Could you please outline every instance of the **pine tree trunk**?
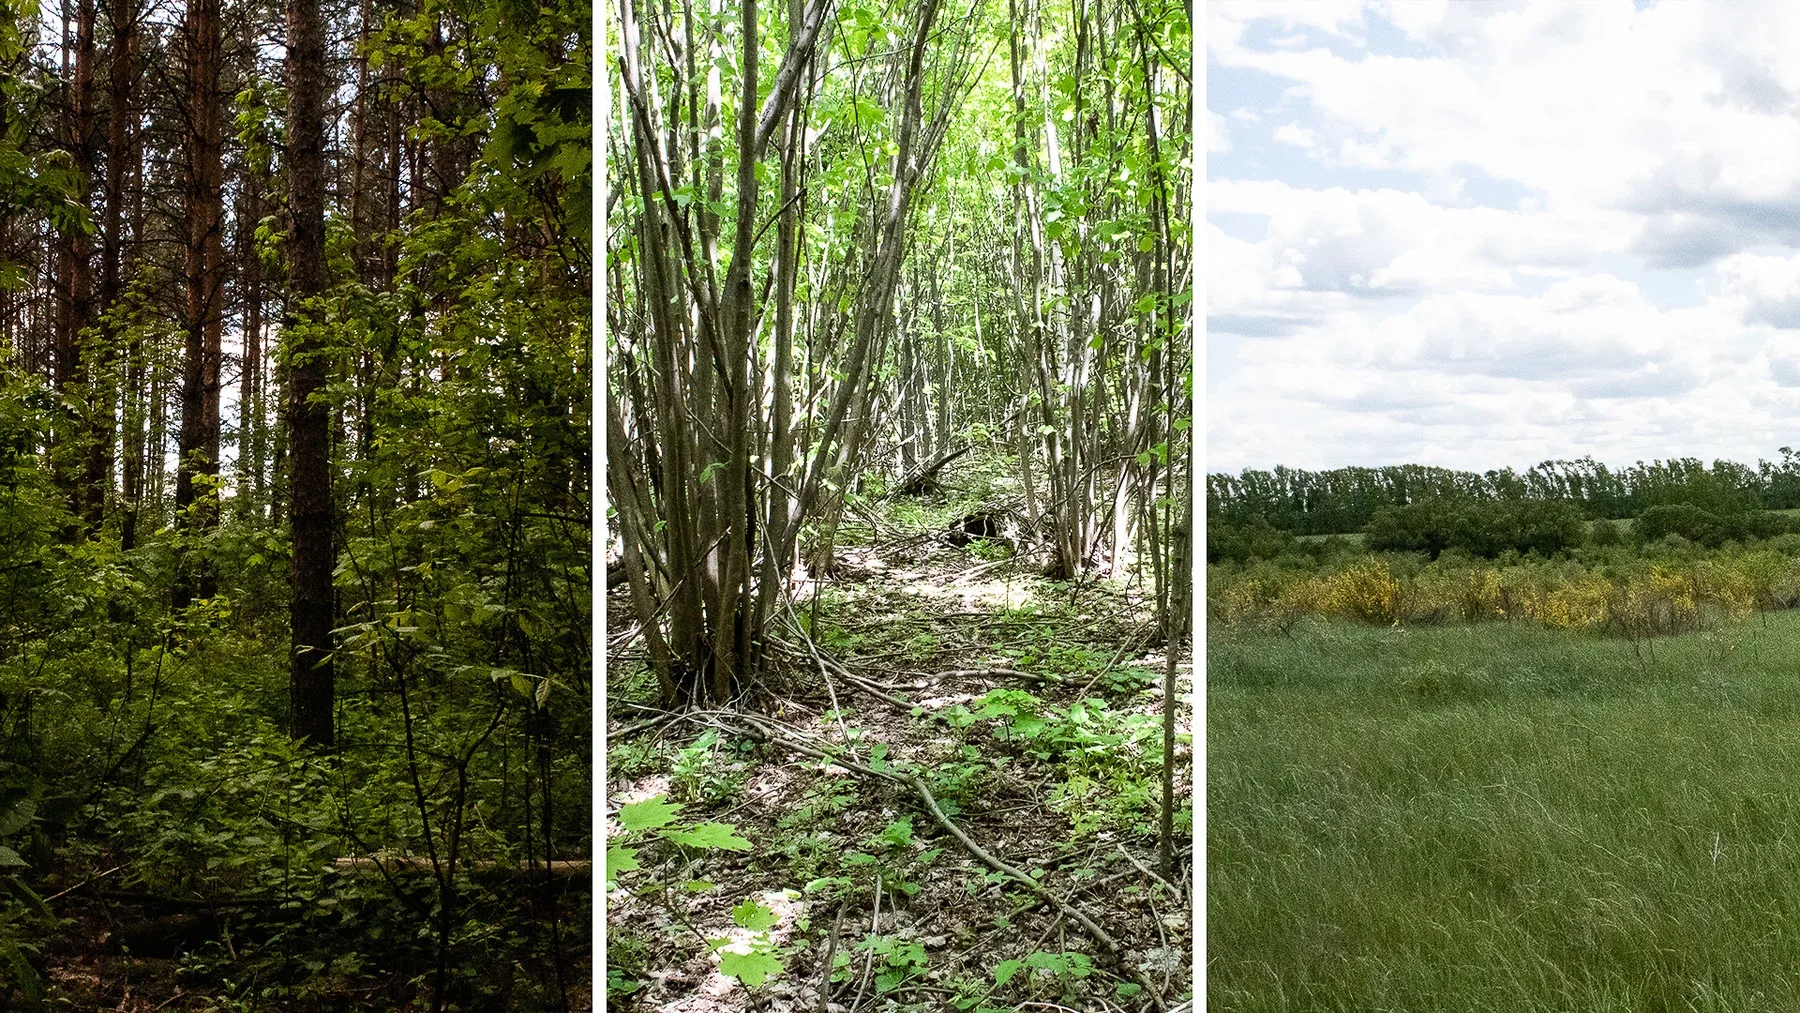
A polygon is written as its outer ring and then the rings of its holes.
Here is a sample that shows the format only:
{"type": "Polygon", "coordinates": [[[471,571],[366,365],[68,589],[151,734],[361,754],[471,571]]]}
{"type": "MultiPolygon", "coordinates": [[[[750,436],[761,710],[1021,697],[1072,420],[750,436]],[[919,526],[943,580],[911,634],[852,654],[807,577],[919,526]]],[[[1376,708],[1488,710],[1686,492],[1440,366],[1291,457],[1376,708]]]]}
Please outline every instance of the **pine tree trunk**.
{"type": "Polygon", "coordinates": [[[115,371],[118,363],[120,322],[112,314],[120,298],[126,173],[131,144],[129,127],[137,58],[136,8],[133,0],[113,0],[108,14],[113,29],[108,85],[109,102],[103,199],[102,247],[99,310],[104,322],[104,339],[97,364],[92,440],[89,446],[84,479],[88,497],[84,519],[91,531],[100,529],[105,519],[106,498],[111,488],[114,461],[115,407],[118,401],[115,371]]]}
{"type": "Polygon", "coordinates": [[[289,103],[287,129],[287,156],[291,226],[289,242],[289,304],[283,331],[288,363],[287,407],[292,521],[290,701],[292,734],[296,738],[327,750],[334,745],[334,674],[332,663],[334,536],[328,405],[315,401],[329,382],[327,351],[316,304],[324,289],[324,145],[325,39],[319,0],[289,0],[287,10],[289,103]]]}
{"type": "MultiPolygon", "coordinates": [[[[60,237],[59,277],[63,291],[54,347],[55,385],[65,402],[64,424],[55,453],[55,473],[71,513],[78,519],[86,516],[87,493],[83,486],[88,424],[72,406],[82,398],[84,333],[92,321],[92,242],[82,230],[70,227],[60,237]]],[[[95,16],[93,0],[81,0],[74,14],[73,79],[64,121],[64,142],[84,182],[93,175],[93,155],[90,141],[93,98],[93,33],[95,16]]],[[[64,64],[72,55],[67,35],[69,11],[64,6],[64,64]]],[[[65,540],[74,541],[81,537],[80,525],[72,525],[63,531],[65,540]]]]}
{"type": "MultiPolygon", "coordinates": [[[[219,81],[222,45],[220,0],[191,0],[183,27],[189,96],[187,124],[185,294],[182,420],[178,444],[179,459],[175,495],[178,524],[192,537],[199,538],[216,525],[218,501],[215,481],[219,473],[221,336],[224,301],[222,115],[219,81]]],[[[210,597],[215,591],[215,575],[190,544],[184,554],[173,595],[176,608],[185,607],[193,597],[210,597]]]]}

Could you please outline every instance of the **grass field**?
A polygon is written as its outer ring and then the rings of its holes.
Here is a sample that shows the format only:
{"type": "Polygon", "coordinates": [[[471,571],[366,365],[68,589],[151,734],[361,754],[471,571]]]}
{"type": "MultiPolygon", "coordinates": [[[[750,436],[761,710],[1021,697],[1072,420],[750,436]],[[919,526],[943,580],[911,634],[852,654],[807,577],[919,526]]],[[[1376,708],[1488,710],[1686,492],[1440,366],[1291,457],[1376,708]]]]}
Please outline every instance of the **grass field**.
{"type": "Polygon", "coordinates": [[[1780,612],[1729,631],[1657,640],[1639,655],[1622,639],[1498,623],[1414,631],[1307,622],[1288,636],[1216,635],[1209,640],[1207,673],[1208,1008],[1217,1011],[1800,1011],[1800,614],[1780,612]]]}

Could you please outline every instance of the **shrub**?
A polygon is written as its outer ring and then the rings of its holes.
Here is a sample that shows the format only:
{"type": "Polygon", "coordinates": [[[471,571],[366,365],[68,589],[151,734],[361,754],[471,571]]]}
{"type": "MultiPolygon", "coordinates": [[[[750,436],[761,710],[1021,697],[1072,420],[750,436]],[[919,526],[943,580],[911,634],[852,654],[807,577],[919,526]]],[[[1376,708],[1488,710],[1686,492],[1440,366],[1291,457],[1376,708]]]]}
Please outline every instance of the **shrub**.
{"type": "Polygon", "coordinates": [[[1546,557],[1564,553],[1582,544],[1588,535],[1585,517],[1575,505],[1561,501],[1493,501],[1432,498],[1378,511],[1365,529],[1366,543],[1371,550],[1423,552],[1435,561],[1445,551],[1459,549],[1483,558],[1496,558],[1509,551],[1546,557]]]}
{"type": "Polygon", "coordinates": [[[1611,520],[1601,519],[1593,522],[1589,527],[1587,537],[1588,545],[1607,547],[1620,545],[1626,540],[1618,524],[1611,520]]]}
{"type": "Polygon", "coordinates": [[[1206,531],[1207,557],[1209,564],[1227,561],[1244,562],[1277,558],[1295,544],[1295,539],[1290,532],[1275,528],[1260,514],[1238,523],[1218,517],[1210,519],[1206,531]]]}
{"type": "Polygon", "coordinates": [[[1397,625],[1400,620],[1400,584],[1393,575],[1387,562],[1375,557],[1369,557],[1336,575],[1330,583],[1328,593],[1322,597],[1328,611],[1359,621],[1376,625],[1397,625]]]}
{"type": "Polygon", "coordinates": [[[1709,548],[1718,548],[1728,542],[1760,541],[1794,534],[1800,525],[1794,518],[1775,512],[1759,510],[1717,514],[1691,504],[1677,503],[1650,507],[1640,514],[1634,525],[1634,534],[1640,542],[1652,542],[1676,535],[1709,548]]]}
{"type": "Polygon", "coordinates": [[[1688,503],[1676,503],[1650,507],[1641,513],[1634,523],[1633,533],[1640,542],[1660,541],[1673,534],[1694,542],[1715,547],[1725,540],[1725,528],[1718,515],[1688,503]]]}

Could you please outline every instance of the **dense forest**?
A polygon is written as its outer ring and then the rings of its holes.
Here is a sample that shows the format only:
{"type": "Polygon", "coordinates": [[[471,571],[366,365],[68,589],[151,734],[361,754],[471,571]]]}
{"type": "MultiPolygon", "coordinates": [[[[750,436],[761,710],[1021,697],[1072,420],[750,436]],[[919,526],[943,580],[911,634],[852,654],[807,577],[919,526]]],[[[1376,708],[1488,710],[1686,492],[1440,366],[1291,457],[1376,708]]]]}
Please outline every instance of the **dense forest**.
{"type": "Polygon", "coordinates": [[[586,3],[61,0],[0,3],[0,867],[0,1006],[142,1009],[564,1009],[589,1007],[590,671],[591,9],[586,3]]]}
{"type": "Polygon", "coordinates": [[[1070,0],[724,3],[624,0],[616,9],[606,239],[608,574],[608,1000],[632,1009],[1017,1009],[1059,1001],[1080,1008],[1164,1009],[1182,1002],[1191,965],[1188,749],[1191,484],[1191,30],[1182,4],[1070,0]]]}

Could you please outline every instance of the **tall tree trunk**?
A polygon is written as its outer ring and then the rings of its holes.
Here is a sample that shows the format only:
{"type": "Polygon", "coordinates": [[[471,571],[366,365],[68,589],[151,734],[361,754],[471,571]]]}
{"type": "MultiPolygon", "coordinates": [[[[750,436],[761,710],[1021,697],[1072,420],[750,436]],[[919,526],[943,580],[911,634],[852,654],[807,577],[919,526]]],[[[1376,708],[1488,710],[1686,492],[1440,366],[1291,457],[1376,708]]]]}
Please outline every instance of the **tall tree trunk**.
{"type": "MultiPolygon", "coordinates": [[[[149,399],[146,389],[147,367],[142,330],[133,327],[125,351],[126,362],[122,404],[123,429],[122,446],[124,458],[121,479],[122,516],[121,521],[121,548],[126,551],[134,550],[143,490],[146,411],[149,399]]],[[[129,145],[132,213],[131,235],[144,235],[143,168],[143,142],[134,134],[129,145]]]]}
{"type": "MultiPolygon", "coordinates": [[[[178,523],[191,538],[201,538],[216,525],[218,505],[216,480],[219,473],[221,337],[224,299],[222,113],[219,81],[222,52],[221,0],[190,0],[183,29],[189,97],[186,136],[186,195],[187,227],[184,275],[185,294],[182,417],[175,499],[178,523]]],[[[174,591],[174,606],[185,607],[193,597],[209,597],[216,591],[214,571],[191,542],[186,547],[174,591]]]]}
{"type": "Polygon", "coordinates": [[[108,88],[109,102],[105,165],[99,311],[103,321],[103,342],[96,365],[95,410],[84,478],[88,499],[84,518],[90,529],[97,530],[103,525],[114,464],[116,378],[121,322],[116,312],[120,296],[126,173],[131,155],[131,107],[137,68],[137,12],[134,0],[113,0],[109,9],[112,34],[108,88]]]}
{"type": "MultiPolygon", "coordinates": [[[[62,294],[60,318],[55,333],[55,385],[64,402],[64,426],[55,455],[57,479],[72,514],[78,519],[86,516],[87,491],[83,488],[89,422],[75,405],[85,400],[82,343],[92,320],[92,240],[78,227],[65,228],[59,245],[62,294]]],[[[92,118],[93,100],[94,0],[80,0],[74,15],[75,30],[72,83],[64,120],[64,144],[72,156],[84,192],[93,173],[92,118]]],[[[72,54],[67,35],[70,11],[64,3],[64,65],[72,54]]],[[[76,541],[82,532],[78,523],[64,530],[65,540],[76,541]]]]}
{"type": "Polygon", "coordinates": [[[334,529],[328,405],[319,401],[328,383],[328,353],[318,300],[324,290],[324,148],[325,38],[319,0],[287,0],[288,82],[287,162],[291,235],[288,242],[289,302],[282,332],[288,366],[287,425],[289,442],[293,554],[290,574],[292,642],[290,673],[291,733],[299,740],[327,749],[334,747],[334,672],[332,664],[334,529]]]}
{"type": "Polygon", "coordinates": [[[260,517],[264,490],[262,452],[263,433],[262,410],[263,351],[262,342],[264,298],[262,270],[255,233],[262,214],[262,192],[256,168],[246,165],[238,217],[241,271],[240,286],[244,302],[239,390],[239,414],[237,464],[238,479],[236,493],[238,516],[248,518],[260,517]]]}

